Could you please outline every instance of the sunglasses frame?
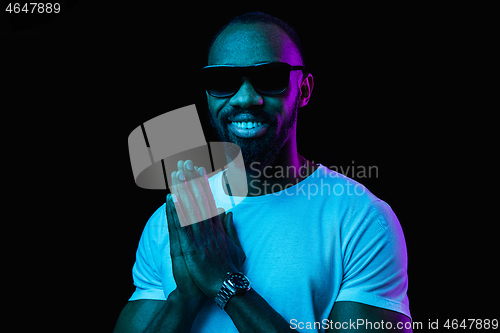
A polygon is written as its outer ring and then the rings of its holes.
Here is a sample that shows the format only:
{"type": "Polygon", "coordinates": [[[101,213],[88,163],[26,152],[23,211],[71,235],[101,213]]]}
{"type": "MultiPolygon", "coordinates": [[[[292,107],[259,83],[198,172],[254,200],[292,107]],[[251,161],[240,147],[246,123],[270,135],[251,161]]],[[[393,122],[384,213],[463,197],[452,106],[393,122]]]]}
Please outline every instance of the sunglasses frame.
{"type": "MultiPolygon", "coordinates": [[[[213,68],[233,68],[241,70],[241,78],[248,76],[252,76],[245,74],[250,73],[257,67],[275,64],[283,64],[289,66],[289,72],[298,70],[302,70],[304,73],[305,67],[303,66],[293,66],[287,63],[283,62],[267,62],[265,63],[261,63],[253,65],[245,66],[223,65],[212,65],[203,67],[201,74],[203,79],[203,74],[206,69],[213,68]]],[[[204,87],[207,93],[212,96],[218,98],[226,98],[234,95],[238,92],[241,87],[241,83],[235,90],[234,92],[228,94],[220,95],[215,95],[211,93],[204,87]]],[[[253,88],[259,93],[265,95],[272,96],[277,95],[282,93],[287,90],[288,85],[282,90],[278,92],[274,93],[263,92],[252,84],[253,88]]],[[[288,83],[289,81],[289,75],[288,77],[288,83]]]]}

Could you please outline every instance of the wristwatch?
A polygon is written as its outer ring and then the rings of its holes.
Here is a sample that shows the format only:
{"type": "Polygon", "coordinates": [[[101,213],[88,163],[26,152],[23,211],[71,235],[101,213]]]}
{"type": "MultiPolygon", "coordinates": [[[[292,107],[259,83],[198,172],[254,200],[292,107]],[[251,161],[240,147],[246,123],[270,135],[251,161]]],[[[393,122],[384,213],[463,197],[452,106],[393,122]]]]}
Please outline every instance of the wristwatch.
{"type": "Polygon", "coordinates": [[[246,276],[240,272],[235,273],[228,272],[227,276],[223,283],[221,288],[215,298],[215,302],[218,304],[221,309],[223,309],[230,298],[235,295],[243,293],[251,289],[250,282],[246,276]]]}

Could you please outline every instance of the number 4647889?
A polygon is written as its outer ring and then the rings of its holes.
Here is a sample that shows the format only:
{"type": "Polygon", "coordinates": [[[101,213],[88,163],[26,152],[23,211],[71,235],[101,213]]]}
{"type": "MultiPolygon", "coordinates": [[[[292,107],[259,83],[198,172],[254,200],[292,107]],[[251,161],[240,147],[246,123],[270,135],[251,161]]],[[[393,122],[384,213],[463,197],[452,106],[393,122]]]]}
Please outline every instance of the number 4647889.
{"type": "Polygon", "coordinates": [[[451,319],[453,320],[448,319],[443,326],[448,329],[456,329],[460,328],[467,329],[495,329],[495,330],[499,327],[498,319],[491,319],[493,320],[487,319],[465,319],[460,322],[456,319],[451,319]]]}
{"type": "Polygon", "coordinates": [[[22,13],[20,12],[29,13],[59,13],[61,9],[60,4],[58,3],[26,3],[22,6],[18,3],[8,3],[7,7],[5,11],[11,13],[22,13]]]}

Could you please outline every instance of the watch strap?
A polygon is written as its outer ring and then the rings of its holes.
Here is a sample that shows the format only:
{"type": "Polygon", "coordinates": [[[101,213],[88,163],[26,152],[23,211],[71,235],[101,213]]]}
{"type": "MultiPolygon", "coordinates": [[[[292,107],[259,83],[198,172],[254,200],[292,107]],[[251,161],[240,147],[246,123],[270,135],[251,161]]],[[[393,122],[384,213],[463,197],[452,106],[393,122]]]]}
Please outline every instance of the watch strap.
{"type": "Polygon", "coordinates": [[[215,298],[215,302],[216,302],[222,310],[225,306],[228,301],[235,293],[235,291],[230,289],[230,288],[227,283],[227,280],[225,280],[221,288],[215,298]]]}

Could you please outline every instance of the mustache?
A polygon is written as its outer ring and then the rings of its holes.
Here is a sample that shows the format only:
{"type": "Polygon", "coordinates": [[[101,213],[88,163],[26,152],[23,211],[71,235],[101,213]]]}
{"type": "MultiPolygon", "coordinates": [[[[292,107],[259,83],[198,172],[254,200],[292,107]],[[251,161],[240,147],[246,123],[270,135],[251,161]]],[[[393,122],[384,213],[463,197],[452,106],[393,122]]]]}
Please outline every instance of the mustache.
{"type": "Polygon", "coordinates": [[[251,114],[257,117],[258,117],[262,118],[266,120],[266,122],[270,122],[272,120],[271,117],[268,112],[259,107],[257,108],[248,109],[244,109],[239,107],[231,107],[226,110],[225,109],[221,111],[220,118],[222,122],[229,122],[229,118],[233,118],[240,114],[251,114]]]}

